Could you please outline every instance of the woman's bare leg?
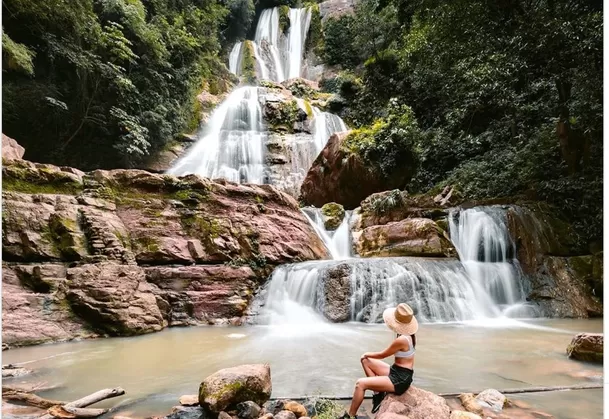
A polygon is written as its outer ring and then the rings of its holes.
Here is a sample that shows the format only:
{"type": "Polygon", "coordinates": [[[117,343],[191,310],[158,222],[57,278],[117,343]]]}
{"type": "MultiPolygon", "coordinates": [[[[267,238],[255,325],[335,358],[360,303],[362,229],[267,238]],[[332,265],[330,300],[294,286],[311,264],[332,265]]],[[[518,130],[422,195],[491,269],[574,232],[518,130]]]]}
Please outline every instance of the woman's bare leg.
{"type": "Polygon", "coordinates": [[[362,366],[367,377],[382,376],[388,376],[390,371],[389,365],[384,362],[380,360],[373,359],[367,358],[361,359],[362,366]]]}
{"type": "Polygon", "coordinates": [[[363,400],[366,389],[379,392],[394,392],[394,386],[387,376],[378,376],[376,377],[372,377],[362,378],[357,380],[351,405],[348,413],[351,416],[356,416],[358,410],[363,400]]]}

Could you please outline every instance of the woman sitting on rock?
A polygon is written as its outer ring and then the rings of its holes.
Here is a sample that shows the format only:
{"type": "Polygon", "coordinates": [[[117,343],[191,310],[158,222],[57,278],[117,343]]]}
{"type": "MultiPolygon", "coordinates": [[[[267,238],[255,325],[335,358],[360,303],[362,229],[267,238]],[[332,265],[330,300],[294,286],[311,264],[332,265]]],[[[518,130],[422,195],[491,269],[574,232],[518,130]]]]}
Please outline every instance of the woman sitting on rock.
{"type": "Polygon", "coordinates": [[[398,335],[388,348],[381,352],[369,352],[362,354],[361,363],[367,378],[362,378],[357,380],[350,409],[339,419],[347,419],[355,417],[364,397],[365,390],[374,390],[372,414],[376,412],[387,392],[394,393],[398,395],[405,393],[412,383],[414,358],[416,342],[415,335],[418,329],[418,323],[410,306],[402,303],[395,308],[390,308],[384,311],[383,316],[385,324],[398,335]],[[380,360],[395,355],[394,365],[390,366],[380,360]]]}

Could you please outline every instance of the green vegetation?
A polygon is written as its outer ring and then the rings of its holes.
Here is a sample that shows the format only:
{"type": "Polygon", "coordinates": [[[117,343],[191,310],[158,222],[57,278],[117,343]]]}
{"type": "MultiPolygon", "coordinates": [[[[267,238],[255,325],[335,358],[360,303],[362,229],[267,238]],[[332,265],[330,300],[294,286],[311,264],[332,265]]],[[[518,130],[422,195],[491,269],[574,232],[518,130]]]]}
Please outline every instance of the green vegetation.
{"type": "Polygon", "coordinates": [[[279,27],[282,33],[287,34],[288,31],[290,27],[290,20],[289,15],[290,7],[287,5],[282,5],[278,7],[279,15],[279,27]]]}
{"type": "MultiPolygon", "coordinates": [[[[150,153],[160,149],[182,130],[193,126],[193,117],[197,112],[196,95],[203,82],[226,76],[220,53],[221,30],[225,29],[226,16],[235,18],[237,7],[230,12],[223,4],[235,5],[239,1],[197,0],[80,0],[64,1],[8,0],[3,2],[3,131],[26,147],[28,159],[88,169],[103,167],[127,167],[139,163],[150,153]]],[[[251,12],[245,20],[251,22],[254,8],[252,4],[251,12]]]]}
{"type": "Polygon", "coordinates": [[[255,84],[257,79],[256,72],[256,63],[254,51],[254,47],[251,41],[245,41],[242,56],[240,73],[242,78],[249,84],[255,84]]]}
{"type": "Polygon", "coordinates": [[[153,237],[146,236],[140,237],[134,240],[135,242],[135,248],[142,249],[148,252],[153,253],[158,252],[160,249],[159,245],[159,241],[153,237]]]}
{"type": "Polygon", "coordinates": [[[278,102],[276,107],[275,107],[270,115],[267,115],[267,121],[269,125],[269,129],[273,131],[277,131],[292,132],[294,123],[297,121],[299,108],[296,100],[292,100],[288,101],[278,102]]]}
{"type": "Polygon", "coordinates": [[[358,129],[349,140],[350,146],[385,168],[412,163],[392,156],[404,151],[415,153],[414,177],[407,187],[409,192],[424,192],[453,184],[466,199],[483,199],[521,195],[548,202],[572,223],[577,232],[589,242],[600,242],[602,233],[602,2],[577,0],[571,2],[462,0],[439,2],[432,0],[361,0],[357,5],[354,14],[330,19],[324,24],[324,58],[328,64],[341,65],[344,71],[334,79],[323,81],[322,88],[336,94],[327,104],[358,129]],[[402,115],[394,105],[410,107],[411,130],[408,134],[392,131],[391,140],[384,150],[379,146],[385,142],[378,134],[387,131],[386,120],[402,115]]]}
{"type": "Polygon", "coordinates": [[[320,11],[318,3],[304,3],[304,7],[308,8],[311,12],[311,17],[309,29],[305,45],[305,51],[309,51],[313,50],[316,54],[320,55],[323,54],[323,31],[320,11]]]}

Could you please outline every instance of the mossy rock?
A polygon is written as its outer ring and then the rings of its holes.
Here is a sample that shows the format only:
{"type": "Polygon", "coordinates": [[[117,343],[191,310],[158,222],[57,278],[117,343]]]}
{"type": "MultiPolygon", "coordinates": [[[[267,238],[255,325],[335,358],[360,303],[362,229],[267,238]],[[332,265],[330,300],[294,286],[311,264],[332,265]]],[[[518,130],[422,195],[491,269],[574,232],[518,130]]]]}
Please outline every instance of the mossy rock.
{"type": "Polygon", "coordinates": [[[75,195],[79,193],[83,190],[83,182],[81,177],[74,173],[61,170],[59,167],[48,165],[36,164],[22,160],[12,160],[3,166],[2,171],[2,186],[3,190],[20,192],[34,194],[66,194],[75,195]]]}
{"type": "Polygon", "coordinates": [[[254,48],[252,41],[244,41],[241,63],[240,74],[242,79],[244,79],[247,83],[254,84],[256,83],[258,79],[256,69],[256,61],[255,57],[254,48]]]}
{"type": "Polygon", "coordinates": [[[279,27],[280,31],[284,34],[287,34],[289,30],[291,24],[289,15],[290,11],[290,7],[287,5],[282,5],[278,7],[279,17],[279,27]]]}
{"type": "Polygon", "coordinates": [[[336,230],[340,225],[343,221],[345,215],[345,211],[342,205],[332,202],[324,205],[321,209],[322,214],[324,217],[324,225],[327,230],[336,230]]]}

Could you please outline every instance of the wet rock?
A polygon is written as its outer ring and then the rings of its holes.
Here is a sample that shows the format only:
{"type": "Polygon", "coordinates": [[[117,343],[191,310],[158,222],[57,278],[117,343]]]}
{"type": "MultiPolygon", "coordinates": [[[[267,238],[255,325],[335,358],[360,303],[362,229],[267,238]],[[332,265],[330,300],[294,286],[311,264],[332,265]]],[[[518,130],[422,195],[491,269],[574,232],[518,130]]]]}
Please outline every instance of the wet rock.
{"type": "Polygon", "coordinates": [[[172,411],[169,415],[165,416],[165,419],[205,419],[206,416],[204,410],[200,407],[175,406],[172,411]]]}
{"type": "Polygon", "coordinates": [[[580,333],[573,338],[567,349],[567,353],[570,358],[578,360],[598,363],[603,364],[603,333],[580,333]]]}
{"type": "Polygon", "coordinates": [[[13,139],[3,134],[2,135],[2,156],[3,160],[22,159],[25,152],[25,148],[20,145],[13,139]]]}
{"type": "Polygon", "coordinates": [[[260,406],[255,403],[251,401],[246,401],[236,405],[237,414],[238,418],[243,419],[256,419],[260,416],[261,410],[260,406]]]}
{"type": "Polygon", "coordinates": [[[247,401],[252,401],[259,405],[264,404],[269,398],[272,390],[270,369],[269,365],[257,364],[252,364],[223,369],[207,377],[201,384],[199,390],[199,403],[208,413],[215,414],[223,410],[234,408],[237,404],[247,401]]]}
{"type": "Polygon", "coordinates": [[[350,300],[351,294],[351,267],[347,264],[341,264],[326,270],[323,274],[323,295],[322,312],[327,319],[333,322],[345,322],[351,319],[351,314],[350,300]]]}
{"type": "Polygon", "coordinates": [[[196,395],[184,395],[179,398],[179,401],[180,405],[185,406],[195,406],[199,404],[198,396],[196,395]]]}
{"type": "Polygon", "coordinates": [[[358,254],[363,257],[404,256],[418,256],[425,257],[450,256],[455,253],[454,248],[450,241],[442,235],[435,222],[426,218],[410,218],[397,222],[393,222],[383,225],[365,228],[354,243],[358,254]]]}
{"type": "Polygon", "coordinates": [[[22,367],[17,366],[12,364],[7,364],[9,365],[3,365],[2,368],[2,378],[7,378],[20,377],[32,373],[32,370],[22,367]]]}
{"type": "Polygon", "coordinates": [[[459,398],[462,404],[466,411],[471,412],[477,415],[482,415],[484,411],[472,393],[464,393],[459,395],[459,398]]]}
{"type": "Polygon", "coordinates": [[[479,405],[483,407],[488,407],[497,412],[502,410],[505,404],[507,399],[503,394],[498,391],[494,389],[487,389],[482,392],[478,394],[475,398],[479,405]]]}
{"type": "Polygon", "coordinates": [[[465,411],[453,410],[450,415],[450,419],[482,419],[480,415],[467,411],[465,411]]]}
{"type": "Polygon", "coordinates": [[[602,316],[602,304],[596,299],[592,297],[591,292],[583,279],[577,277],[569,266],[568,258],[549,256],[544,256],[536,274],[529,277],[531,286],[531,290],[526,300],[536,302],[541,309],[543,314],[548,317],[569,317],[582,318],[602,316]]]}
{"type": "Polygon", "coordinates": [[[388,394],[382,402],[376,417],[379,419],[392,419],[392,415],[396,415],[405,416],[411,419],[449,419],[450,415],[450,409],[445,399],[430,392],[411,386],[405,393],[399,396],[394,394],[388,394]]]}
{"type": "Polygon", "coordinates": [[[318,207],[330,202],[334,202],[343,205],[345,209],[353,209],[360,205],[361,201],[373,193],[395,188],[401,188],[408,182],[411,168],[405,166],[389,176],[382,175],[380,171],[372,168],[358,156],[351,153],[342,146],[349,132],[333,134],[320,154],[316,158],[306,176],[301,187],[301,198],[304,203],[318,207]],[[353,179],[359,180],[355,183],[353,179]]]}
{"type": "Polygon", "coordinates": [[[326,230],[335,230],[339,227],[343,220],[345,215],[345,211],[342,205],[333,202],[325,204],[321,209],[321,212],[323,216],[324,225],[326,230]]]}
{"type": "Polygon", "coordinates": [[[270,413],[264,413],[261,417],[260,415],[260,419],[273,419],[274,417],[274,415],[270,413]]]}
{"type": "Polygon", "coordinates": [[[102,263],[85,265],[67,270],[68,290],[66,297],[75,313],[88,322],[91,327],[115,336],[126,336],[153,332],[161,330],[166,326],[156,301],[154,290],[155,286],[145,281],[144,270],[138,266],[122,265],[111,263],[102,263]]]}
{"type": "Polygon", "coordinates": [[[263,408],[268,412],[274,415],[284,409],[285,400],[272,400],[265,403],[264,402],[263,408]]]}
{"type": "Polygon", "coordinates": [[[306,408],[302,405],[294,401],[289,401],[284,404],[284,410],[286,410],[290,411],[295,414],[297,418],[305,417],[307,416],[307,412],[306,408]]]}
{"type": "Polygon", "coordinates": [[[273,417],[276,419],[295,419],[297,418],[295,414],[292,412],[287,410],[283,410],[279,412],[273,417]]]}

